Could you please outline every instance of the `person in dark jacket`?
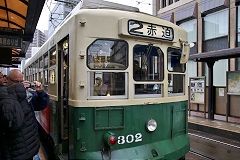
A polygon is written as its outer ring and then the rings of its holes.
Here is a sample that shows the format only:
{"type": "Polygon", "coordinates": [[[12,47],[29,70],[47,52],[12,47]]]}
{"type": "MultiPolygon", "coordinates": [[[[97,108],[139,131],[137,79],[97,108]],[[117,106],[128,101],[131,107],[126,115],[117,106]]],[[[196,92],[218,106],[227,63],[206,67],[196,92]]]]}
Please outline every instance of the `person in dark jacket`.
{"type": "Polygon", "coordinates": [[[27,81],[23,82],[23,76],[20,71],[15,69],[10,71],[7,77],[7,86],[0,87],[0,153],[3,159],[4,160],[24,160],[33,159],[34,155],[38,153],[40,145],[40,141],[38,136],[38,132],[37,121],[35,117],[34,111],[42,110],[46,108],[49,102],[49,97],[47,93],[43,91],[41,83],[35,82],[36,86],[35,91],[29,91],[25,88],[30,84],[27,81]]]}

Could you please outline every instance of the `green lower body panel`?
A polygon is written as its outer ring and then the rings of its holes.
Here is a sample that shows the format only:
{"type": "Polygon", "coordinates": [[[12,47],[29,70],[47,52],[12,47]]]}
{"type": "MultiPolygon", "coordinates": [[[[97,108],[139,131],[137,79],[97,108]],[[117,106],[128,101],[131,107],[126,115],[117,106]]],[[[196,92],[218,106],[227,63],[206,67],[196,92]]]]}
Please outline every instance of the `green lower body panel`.
{"type": "Polygon", "coordinates": [[[172,140],[167,140],[144,145],[136,147],[117,150],[111,150],[105,153],[100,151],[96,152],[86,152],[80,155],[82,156],[77,158],[78,159],[87,160],[85,159],[98,160],[102,159],[107,160],[109,159],[114,160],[176,160],[180,158],[185,156],[185,155],[189,150],[189,140],[187,135],[183,135],[177,137],[172,140]]]}
{"type": "Polygon", "coordinates": [[[87,159],[96,160],[103,159],[122,160],[145,159],[163,159],[174,160],[183,157],[189,150],[189,142],[187,122],[187,101],[180,102],[176,102],[159,104],[127,106],[97,107],[69,107],[69,153],[68,155],[70,159],[87,159]],[[153,119],[157,122],[157,126],[156,130],[152,132],[148,131],[146,125],[148,121],[153,119]],[[116,144],[109,144],[107,137],[109,134],[116,138],[116,144]]]}

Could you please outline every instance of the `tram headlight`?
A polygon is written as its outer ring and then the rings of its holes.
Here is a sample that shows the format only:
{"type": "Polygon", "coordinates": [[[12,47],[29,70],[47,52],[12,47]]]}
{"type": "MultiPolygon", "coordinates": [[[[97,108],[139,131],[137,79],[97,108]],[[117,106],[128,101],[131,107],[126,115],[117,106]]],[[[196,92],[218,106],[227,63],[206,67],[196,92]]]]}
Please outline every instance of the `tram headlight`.
{"type": "Polygon", "coordinates": [[[146,125],[147,130],[150,132],[152,132],[156,130],[157,126],[157,122],[153,119],[152,119],[148,121],[146,125]]]}

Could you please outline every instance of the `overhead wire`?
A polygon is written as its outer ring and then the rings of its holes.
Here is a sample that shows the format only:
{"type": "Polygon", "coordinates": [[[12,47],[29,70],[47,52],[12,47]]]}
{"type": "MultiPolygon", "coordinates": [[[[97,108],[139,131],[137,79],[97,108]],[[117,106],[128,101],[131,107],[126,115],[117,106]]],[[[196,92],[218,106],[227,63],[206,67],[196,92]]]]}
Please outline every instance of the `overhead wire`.
{"type": "Polygon", "coordinates": [[[152,4],[148,2],[144,2],[147,0],[141,0],[143,1],[136,0],[137,5],[141,5],[139,4],[143,5],[141,4],[146,5],[150,5],[152,4]]]}

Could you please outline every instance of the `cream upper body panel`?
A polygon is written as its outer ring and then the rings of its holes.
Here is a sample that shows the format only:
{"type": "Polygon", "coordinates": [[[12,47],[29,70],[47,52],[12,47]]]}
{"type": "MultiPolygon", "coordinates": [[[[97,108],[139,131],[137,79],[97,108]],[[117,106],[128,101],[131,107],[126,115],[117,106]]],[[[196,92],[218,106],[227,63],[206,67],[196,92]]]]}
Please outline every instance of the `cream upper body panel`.
{"type": "MultiPolygon", "coordinates": [[[[69,36],[69,104],[73,106],[83,107],[104,106],[110,106],[115,104],[122,105],[131,105],[152,104],[187,100],[187,95],[172,97],[166,97],[168,79],[167,78],[168,74],[167,69],[167,47],[171,46],[177,48],[181,49],[181,41],[187,41],[187,35],[186,31],[170,22],[161,19],[150,15],[137,12],[132,12],[109,9],[81,9],[74,15],[73,15],[61,25],[57,31],[53,34],[40,50],[25,66],[25,68],[29,66],[45,53],[49,51],[54,45],[58,51],[57,45],[64,37],[69,36]],[[134,98],[132,90],[134,89],[134,81],[132,77],[133,71],[132,67],[133,65],[133,52],[132,50],[133,46],[137,44],[147,45],[150,43],[161,48],[164,54],[164,81],[160,82],[165,86],[163,97],[159,98],[134,98]],[[87,48],[97,39],[117,39],[126,41],[128,44],[128,67],[123,70],[92,70],[87,67],[87,48]],[[100,100],[88,99],[89,86],[88,77],[89,72],[127,72],[127,98],[123,99],[108,99],[100,100]],[[145,37],[137,35],[133,35],[129,34],[127,24],[128,20],[134,20],[156,25],[170,27],[173,31],[173,39],[171,40],[158,39],[150,37],[145,37]]],[[[51,97],[57,97],[57,93],[51,97]]],[[[56,84],[58,81],[58,76],[56,79],[56,84]]],[[[58,73],[56,68],[56,75],[58,73]]]]}

